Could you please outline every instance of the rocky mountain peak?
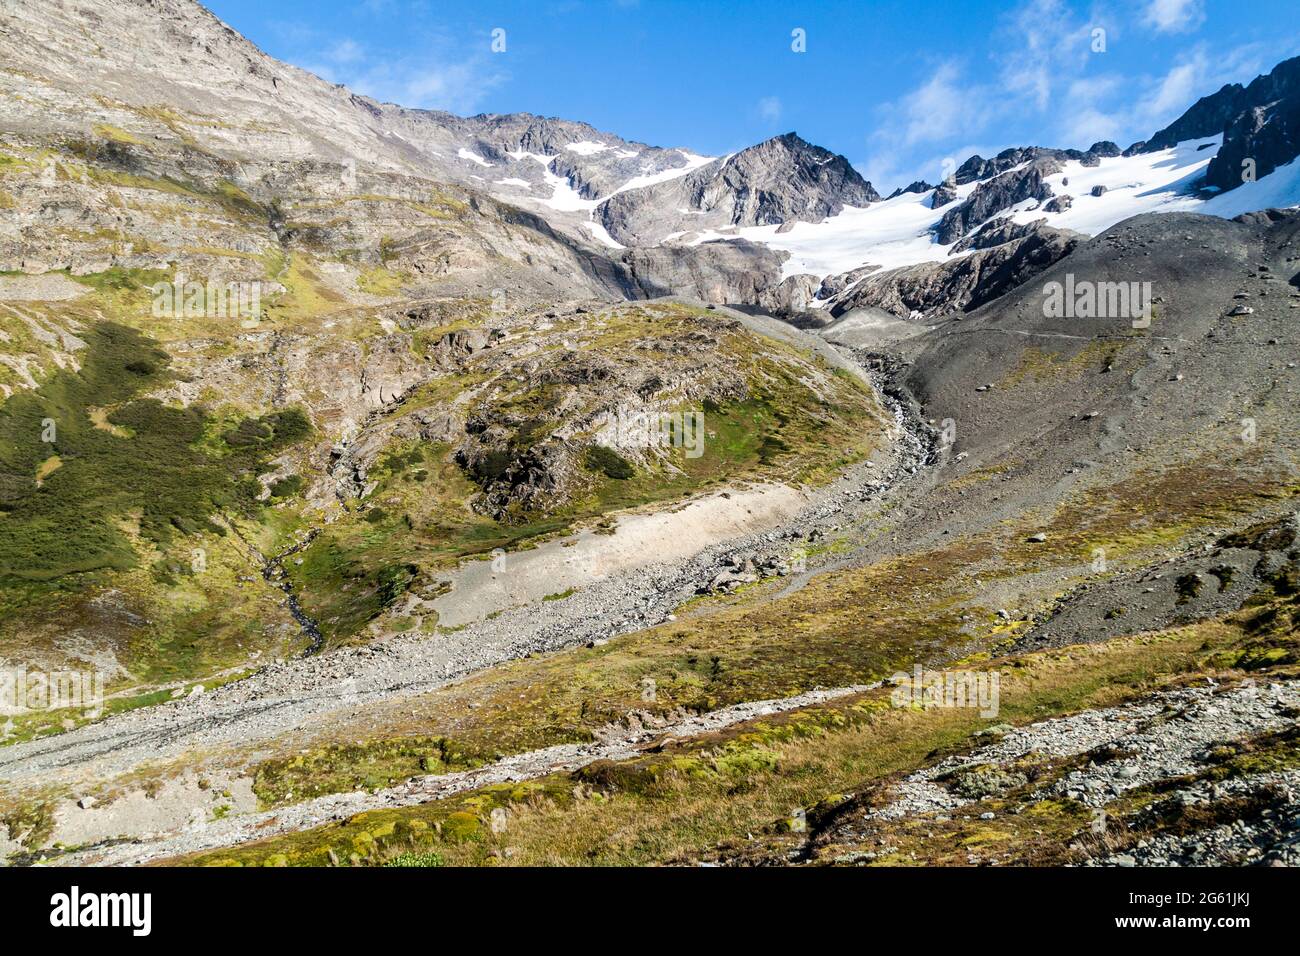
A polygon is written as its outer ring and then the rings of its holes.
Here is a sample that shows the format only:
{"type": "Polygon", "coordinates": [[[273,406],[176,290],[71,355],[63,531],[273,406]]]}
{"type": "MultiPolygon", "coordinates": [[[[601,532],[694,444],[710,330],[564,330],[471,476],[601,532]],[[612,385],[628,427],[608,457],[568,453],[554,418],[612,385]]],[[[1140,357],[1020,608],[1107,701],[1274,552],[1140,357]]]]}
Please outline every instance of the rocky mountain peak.
{"type": "Polygon", "coordinates": [[[724,160],[717,175],[710,175],[708,166],[697,173],[695,195],[703,209],[710,200],[710,187],[719,181],[725,182],[739,200],[733,207],[731,223],[735,225],[764,225],[781,224],[790,220],[816,221],[839,212],[847,205],[862,207],[880,200],[881,196],[853,167],[845,157],[809,143],[793,131],[751,147],[724,160]]]}
{"type": "MultiPolygon", "coordinates": [[[[1300,56],[1281,62],[1269,73],[1258,77],[1247,86],[1237,83],[1225,85],[1217,92],[1201,98],[1175,121],[1156,133],[1149,140],[1132,145],[1126,153],[1147,153],[1169,148],[1181,142],[1225,134],[1247,111],[1294,98],[1300,93],[1300,56]]],[[[1226,190],[1240,184],[1240,176],[1229,186],[1227,177],[1217,177],[1226,180],[1219,185],[1226,190]]]]}
{"type": "Polygon", "coordinates": [[[864,207],[882,198],[845,157],[804,141],[796,132],[788,132],[708,164],[677,178],[614,196],[596,211],[603,225],[615,239],[628,245],[650,245],[680,230],[681,214],[673,211],[689,209],[693,230],[718,230],[799,222],[819,222],[842,211],[847,206],[864,207]]]}

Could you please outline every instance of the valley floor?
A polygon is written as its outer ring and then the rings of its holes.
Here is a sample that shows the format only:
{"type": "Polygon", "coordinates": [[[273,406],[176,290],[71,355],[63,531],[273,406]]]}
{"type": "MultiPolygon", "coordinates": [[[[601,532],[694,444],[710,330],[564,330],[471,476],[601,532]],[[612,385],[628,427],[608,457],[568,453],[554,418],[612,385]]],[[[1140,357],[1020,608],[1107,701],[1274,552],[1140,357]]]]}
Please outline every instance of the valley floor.
{"type": "MultiPolygon", "coordinates": [[[[1297,673],[1294,521],[1266,496],[1240,514],[1274,517],[1251,537],[1207,545],[1221,561],[1250,554],[1272,569],[1227,609],[1205,604],[1199,620],[1062,647],[1052,628],[1081,605],[1079,595],[1059,596],[1061,576],[1026,567],[1009,582],[1005,561],[991,562],[989,538],[970,527],[955,540],[899,545],[897,525],[934,515],[927,497],[938,475],[928,432],[906,401],[889,400],[898,422],[891,451],[852,469],[783,520],[778,513],[687,560],[596,576],[564,599],[532,602],[435,638],[398,638],[269,667],[223,688],[0,751],[11,800],[6,814],[12,862],[124,864],[152,861],[249,864],[660,863],[1077,863],[1294,861],[1297,673]],[[996,714],[968,707],[897,706],[914,660],[947,673],[997,675],[996,714]],[[789,540],[804,543],[808,567],[702,599],[692,596],[730,563],[789,540]],[[991,613],[986,602],[1000,590],[1042,603],[1043,612],[991,613]],[[826,644],[827,622],[843,614],[848,627],[826,644]]],[[[1178,564],[1199,561],[1202,545],[1111,577],[1118,603],[1142,581],[1173,590],[1178,564]]]]}

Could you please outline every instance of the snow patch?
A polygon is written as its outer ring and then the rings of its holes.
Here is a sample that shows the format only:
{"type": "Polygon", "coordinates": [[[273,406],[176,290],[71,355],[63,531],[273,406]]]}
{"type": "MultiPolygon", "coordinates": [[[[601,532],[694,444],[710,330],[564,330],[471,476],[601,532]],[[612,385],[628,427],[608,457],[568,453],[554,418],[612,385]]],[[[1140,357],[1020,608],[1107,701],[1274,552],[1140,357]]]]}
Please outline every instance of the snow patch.
{"type": "MultiPolygon", "coordinates": [[[[717,239],[746,239],[790,252],[790,257],[783,265],[782,279],[801,274],[812,274],[821,277],[843,273],[867,264],[880,266],[884,270],[930,261],[945,261],[951,247],[938,244],[929,230],[954,203],[939,210],[931,209],[931,194],[906,193],[897,197],[864,207],[846,207],[842,212],[819,223],[796,223],[784,233],[778,233],[779,225],[747,227],[724,234],[712,229],[702,232],[692,244],[717,239]]],[[[958,187],[958,201],[964,200],[977,184],[958,187]]]]}
{"type": "Polygon", "coordinates": [[[457,155],[462,159],[470,161],[487,168],[491,168],[493,164],[488,162],[477,154],[463,147],[458,150],[457,155]]]}
{"type": "Polygon", "coordinates": [[[1300,159],[1296,159],[1259,180],[1246,183],[1227,193],[1213,197],[1204,204],[1201,211],[1226,218],[1233,218],[1244,213],[1272,208],[1287,208],[1300,206],[1300,159]]]}
{"type": "Polygon", "coordinates": [[[591,141],[578,141],[578,142],[567,144],[564,149],[580,154],[578,155],[589,156],[611,149],[607,144],[591,141]]]}
{"type": "Polygon", "coordinates": [[[626,247],[618,242],[611,236],[603,225],[594,221],[588,221],[580,224],[586,229],[600,242],[610,248],[615,249],[625,249],[626,247]]]}

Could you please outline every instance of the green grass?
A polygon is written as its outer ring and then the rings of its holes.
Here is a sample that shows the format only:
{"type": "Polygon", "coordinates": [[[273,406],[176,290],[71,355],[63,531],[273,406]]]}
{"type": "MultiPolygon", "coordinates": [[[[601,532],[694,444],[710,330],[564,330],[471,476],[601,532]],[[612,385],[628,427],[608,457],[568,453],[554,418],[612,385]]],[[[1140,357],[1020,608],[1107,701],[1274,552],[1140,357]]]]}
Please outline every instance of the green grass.
{"type": "Polygon", "coordinates": [[[330,745],[288,757],[268,760],[259,764],[255,774],[253,788],[263,806],[272,807],[301,801],[332,793],[385,788],[415,776],[444,773],[477,767],[495,758],[493,754],[467,750],[446,737],[415,737],[402,739],[330,745]]]}
{"type": "Polygon", "coordinates": [[[245,544],[226,532],[232,522],[254,535],[268,513],[256,499],[265,460],[309,434],[307,418],[294,408],[256,418],[214,419],[201,407],[174,407],[141,395],[171,382],[170,357],[150,339],[121,325],[103,323],[81,330],[80,371],[58,370],[33,391],[19,391],[0,407],[0,654],[22,653],[24,660],[64,661],[66,635],[86,635],[97,653],[125,668],[109,677],[112,692],[138,687],[147,695],[152,684],[202,677],[246,662],[253,649],[282,653],[292,648],[296,633],[280,627],[279,597],[261,583],[245,544]]]}
{"type": "Polygon", "coordinates": [[[402,272],[393,272],[381,266],[365,270],[358,276],[357,285],[359,290],[371,295],[383,297],[391,297],[400,294],[402,285],[410,280],[409,274],[402,272]]]}
{"type": "Polygon", "coordinates": [[[13,578],[40,581],[107,568],[123,570],[134,565],[137,555],[130,539],[133,533],[158,546],[166,546],[176,534],[224,533],[210,518],[221,511],[252,514],[257,487],[251,477],[265,454],[302,439],[311,429],[302,413],[292,411],[246,421],[226,437],[221,459],[198,447],[205,433],[205,414],[200,408],[174,408],[138,395],[170,380],[168,355],[139,333],[117,325],[103,324],[89,331],[81,371],[59,371],[36,391],[16,394],[0,408],[0,581],[13,578]],[[112,406],[106,418],[113,431],[95,427],[89,408],[112,406]],[[62,464],[36,485],[38,470],[54,455],[62,464]]]}
{"type": "Polygon", "coordinates": [[[591,445],[586,452],[586,465],[591,471],[601,473],[608,478],[618,480],[624,480],[634,476],[635,470],[633,466],[613,449],[599,445],[591,445]]]}

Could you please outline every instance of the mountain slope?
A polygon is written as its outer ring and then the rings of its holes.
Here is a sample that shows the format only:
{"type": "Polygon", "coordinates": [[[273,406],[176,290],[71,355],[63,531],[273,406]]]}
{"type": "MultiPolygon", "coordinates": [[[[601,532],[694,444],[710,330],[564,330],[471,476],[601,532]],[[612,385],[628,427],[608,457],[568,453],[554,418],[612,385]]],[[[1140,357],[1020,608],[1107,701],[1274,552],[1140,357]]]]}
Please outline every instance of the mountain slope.
{"type": "MultiPolygon", "coordinates": [[[[1267,795],[1294,770],[1297,560],[1300,214],[1280,209],[1228,219],[1229,205],[1290,196],[1295,164],[1226,192],[1200,191],[1219,133],[1148,151],[1016,149],[966,162],[949,182],[881,198],[844,160],[789,134],[720,160],[629,143],[580,123],[519,114],[463,118],[375,103],[269,59],[194,4],[174,0],[17,3],[0,64],[0,657],[32,668],[98,671],[111,694],[102,714],[72,708],[17,714],[0,729],[0,856],[13,861],[131,862],[209,849],[205,862],[363,864],[418,850],[427,862],[856,862],[1112,862],[1114,847],[1085,842],[1093,809],[1112,809],[1153,859],[1242,806],[1206,790],[1216,764],[1233,764],[1238,798],[1292,815],[1295,799],[1267,795]],[[991,714],[892,699],[918,669],[1005,674],[1005,710],[991,714]],[[803,328],[722,307],[724,301],[841,317],[828,334],[873,348],[838,348],[803,328]],[[1211,804],[1214,812],[1165,827],[1144,786],[1211,804]],[[222,298],[229,282],[256,289],[255,302],[222,298]],[[1162,718],[1168,705],[1186,712],[1181,739],[1162,718]],[[1053,286],[1085,296],[1054,310],[1053,286]],[[1244,681],[1278,684],[1261,700],[1244,681]]],[[[1290,143],[1286,99],[1227,120],[1226,142],[1290,143]]],[[[1270,852],[1287,859],[1280,825],[1259,825],[1270,852]]]]}
{"type": "MultiPolygon", "coordinates": [[[[634,147],[583,124],[527,116],[461,118],[374,103],[268,58],[193,2],[119,0],[90,4],[15,3],[0,44],[0,423],[0,655],[49,668],[96,661],[122,699],[345,643],[438,630],[448,573],[467,561],[738,484],[769,485],[782,505],[748,506],[768,521],[837,463],[867,455],[880,433],[872,394],[812,355],[698,307],[624,304],[676,290],[727,299],[755,261],[776,271],[768,250],[686,251],[669,263],[611,258],[560,209],[495,195],[522,189],[478,178],[492,166],[531,170],[539,194],[600,190],[672,174],[696,162],[679,152],[634,147]],[[710,456],[684,447],[683,423],[707,414],[710,456]],[[624,421],[669,422],[645,436],[624,421]]],[[[698,550],[733,526],[725,521],[689,540],[698,550]]],[[[41,733],[62,718],[39,716],[23,733],[41,733]]]]}

